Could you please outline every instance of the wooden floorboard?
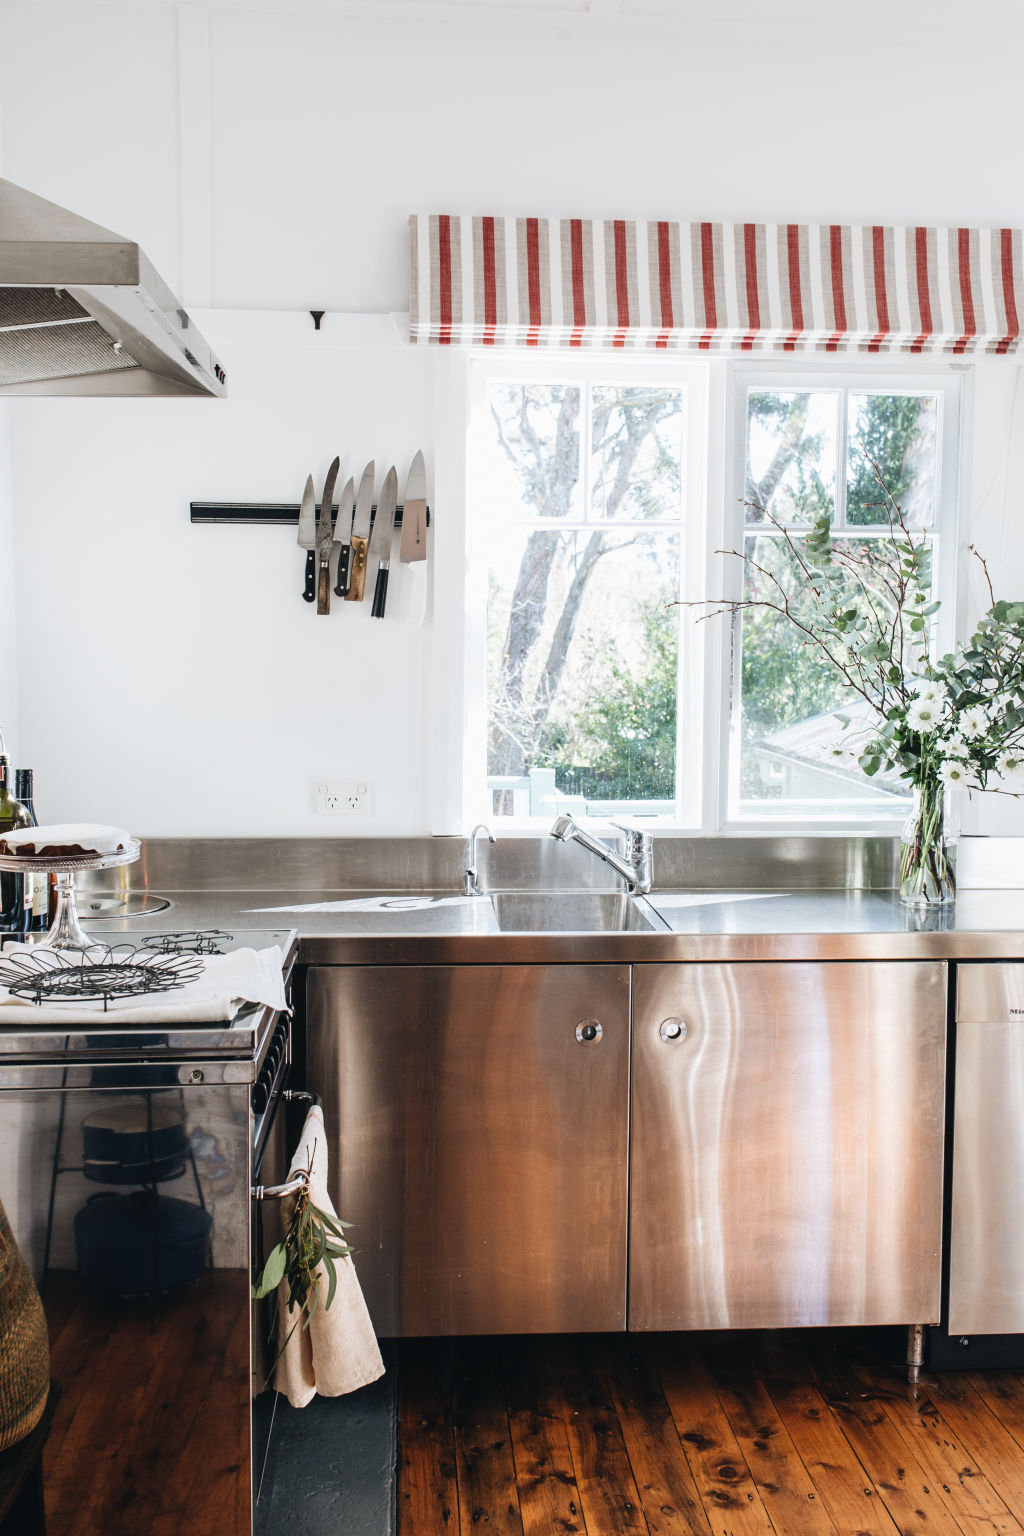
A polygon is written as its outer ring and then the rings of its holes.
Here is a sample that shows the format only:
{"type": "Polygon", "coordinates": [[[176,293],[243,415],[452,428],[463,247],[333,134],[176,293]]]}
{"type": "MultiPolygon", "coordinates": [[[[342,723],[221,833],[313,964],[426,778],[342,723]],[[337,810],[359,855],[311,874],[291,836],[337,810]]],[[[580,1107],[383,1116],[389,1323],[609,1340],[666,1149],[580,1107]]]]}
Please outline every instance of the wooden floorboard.
{"type": "Polygon", "coordinates": [[[399,1527],[405,1536],[453,1536],[458,1530],[458,1500],[449,1349],[446,1341],[412,1340],[403,1344],[400,1368],[402,1389],[399,1403],[398,1494],[399,1527]]]}
{"type": "Polygon", "coordinates": [[[491,1341],[479,1341],[472,1351],[461,1350],[453,1364],[453,1416],[455,1433],[456,1469],[461,1536],[472,1536],[481,1528],[498,1536],[524,1536],[501,1362],[502,1350],[491,1341]]]}
{"type": "Polygon", "coordinates": [[[532,1340],[506,1348],[502,1365],[520,1507],[525,1536],[568,1536],[584,1532],[582,1502],[576,1481],[565,1423],[561,1387],[547,1342],[532,1340]]]}
{"type": "Polygon", "coordinates": [[[502,1536],[1024,1536],[1024,1375],[1014,1371],[943,1373],[910,1388],[897,1364],[880,1357],[871,1336],[847,1330],[830,1334],[595,1336],[552,1339],[412,1341],[399,1350],[399,1536],[478,1536],[484,1531],[502,1536]]]}

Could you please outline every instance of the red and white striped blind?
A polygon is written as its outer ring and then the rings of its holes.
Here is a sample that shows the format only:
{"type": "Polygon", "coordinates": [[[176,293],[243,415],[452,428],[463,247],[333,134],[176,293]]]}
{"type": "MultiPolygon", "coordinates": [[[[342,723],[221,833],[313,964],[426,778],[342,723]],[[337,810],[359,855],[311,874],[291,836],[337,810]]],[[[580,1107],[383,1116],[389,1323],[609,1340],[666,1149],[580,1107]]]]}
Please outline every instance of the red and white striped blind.
{"type": "Polygon", "coordinates": [[[411,216],[411,340],[438,344],[531,345],[816,351],[1003,353],[1018,351],[1023,297],[1021,229],[701,223],[432,215],[411,216]]]}

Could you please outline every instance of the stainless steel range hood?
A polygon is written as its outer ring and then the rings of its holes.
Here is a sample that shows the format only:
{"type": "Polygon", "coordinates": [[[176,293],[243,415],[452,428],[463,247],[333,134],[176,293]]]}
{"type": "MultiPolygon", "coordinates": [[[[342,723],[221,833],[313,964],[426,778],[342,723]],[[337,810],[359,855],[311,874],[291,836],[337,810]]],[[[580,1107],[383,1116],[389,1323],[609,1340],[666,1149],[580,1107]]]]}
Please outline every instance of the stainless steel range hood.
{"type": "Polygon", "coordinates": [[[225,396],[226,375],[201,334],[137,245],[6,180],[0,179],[0,394],[111,396],[225,396]]]}

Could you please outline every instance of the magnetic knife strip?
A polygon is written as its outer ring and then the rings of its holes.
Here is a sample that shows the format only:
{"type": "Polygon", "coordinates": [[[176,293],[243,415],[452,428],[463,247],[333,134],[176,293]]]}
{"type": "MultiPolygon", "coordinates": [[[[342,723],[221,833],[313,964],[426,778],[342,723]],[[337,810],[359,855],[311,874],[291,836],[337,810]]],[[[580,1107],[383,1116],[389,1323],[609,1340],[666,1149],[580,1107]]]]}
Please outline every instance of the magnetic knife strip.
{"type": "MultiPolygon", "coordinates": [[[[297,526],[299,518],[299,504],[281,503],[218,503],[193,500],[190,504],[190,521],[195,524],[230,524],[260,526],[289,525],[297,526]]],[[[395,514],[394,527],[401,528],[403,519],[403,504],[398,504],[395,514]]],[[[338,505],[332,502],[332,509],[335,521],[338,513],[338,505]]],[[[427,526],[431,524],[431,513],[428,505],[426,512],[427,526]]],[[[376,502],[371,509],[374,519],[376,514],[376,502]]],[[[316,517],[320,516],[320,503],[316,507],[316,517]]]]}

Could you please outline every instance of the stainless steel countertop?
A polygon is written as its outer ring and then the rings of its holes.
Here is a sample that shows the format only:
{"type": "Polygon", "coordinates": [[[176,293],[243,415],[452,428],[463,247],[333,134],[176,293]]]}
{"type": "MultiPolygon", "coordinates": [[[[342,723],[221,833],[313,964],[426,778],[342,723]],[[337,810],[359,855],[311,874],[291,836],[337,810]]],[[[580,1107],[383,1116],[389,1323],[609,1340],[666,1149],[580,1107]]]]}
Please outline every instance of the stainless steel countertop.
{"type": "Polygon", "coordinates": [[[951,913],[910,914],[902,909],[894,894],[824,890],[809,892],[708,891],[672,893],[656,891],[649,897],[672,931],[645,933],[500,933],[489,898],[420,892],[233,891],[162,891],[172,906],[153,916],[89,922],[86,927],[100,938],[130,929],[156,932],[195,927],[296,927],[300,936],[300,964],[478,964],[716,960],[971,959],[1024,958],[1024,890],[973,890],[962,893],[951,913]]]}

